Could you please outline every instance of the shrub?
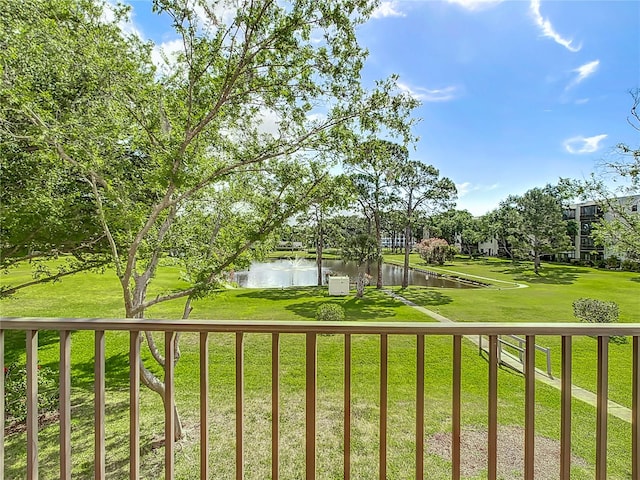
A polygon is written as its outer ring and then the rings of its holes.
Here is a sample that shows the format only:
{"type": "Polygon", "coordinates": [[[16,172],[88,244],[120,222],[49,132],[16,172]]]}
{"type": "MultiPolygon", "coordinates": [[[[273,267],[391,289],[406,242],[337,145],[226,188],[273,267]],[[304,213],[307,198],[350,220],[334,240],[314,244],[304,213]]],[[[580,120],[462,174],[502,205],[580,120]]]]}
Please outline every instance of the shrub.
{"type": "Polygon", "coordinates": [[[636,272],[640,272],[640,262],[631,260],[627,259],[621,262],[621,269],[627,271],[636,272]]]}
{"type": "Polygon", "coordinates": [[[617,269],[620,267],[620,263],[621,263],[619,258],[615,256],[610,256],[605,259],[605,264],[607,268],[612,269],[617,269]]]}
{"type": "Polygon", "coordinates": [[[421,242],[415,245],[415,247],[422,259],[429,264],[434,264],[443,265],[446,260],[452,260],[457,252],[457,248],[450,246],[446,240],[439,238],[428,238],[421,241],[421,242]]]}
{"type": "MultiPolygon", "coordinates": [[[[26,368],[24,365],[12,364],[5,368],[4,374],[5,380],[5,413],[8,425],[25,423],[27,417],[26,394],[27,383],[26,376],[26,368]]],[[[50,368],[38,366],[38,411],[39,416],[58,411],[58,404],[59,394],[57,374],[50,368]]]]}
{"type": "Polygon", "coordinates": [[[582,321],[590,323],[613,323],[618,321],[618,305],[614,302],[608,302],[587,298],[581,298],[573,301],[574,316],[575,316],[582,321]]]}
{"type": "MultiPolygon", "coordinates": [[[[574,316],[583,322],[594,323],[614,323],[618,321],[619,308],[615,302],[609,302],[588,298],[581,298],[573,301],[574,316]]],[[[616,343],[626,343],[626,337],[622,336],[611,336],[609,341],[616,343]]]]}
{"type": "Polygon", "coordinates": [[[331,321],[336,322],[345,320],[345,312],[343,307],[339,305],[331,303],[327,303],[319,306],[316,312],[316,320],[321,321],[331,321]]]}

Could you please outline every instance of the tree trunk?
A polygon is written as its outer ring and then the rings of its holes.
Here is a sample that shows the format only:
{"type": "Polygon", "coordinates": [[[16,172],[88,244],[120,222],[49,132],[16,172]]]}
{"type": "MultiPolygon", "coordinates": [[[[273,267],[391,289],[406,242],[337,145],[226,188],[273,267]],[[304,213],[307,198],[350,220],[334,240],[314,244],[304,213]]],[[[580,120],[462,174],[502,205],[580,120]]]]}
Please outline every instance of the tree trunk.
{"type": "Polygon", "coordinates": [[[317,286],[320,286],[319,287],[323,285],[322,270],[322,248],[321,239],[318,243],[316,250],[316,255],[317,277],[317,286]]]}
{"type": "Polygon", "coordinates": [[[408,288],[409,282],[409,260],[410,250],[409,245],[410,241],[409,240],[411,236],[411,227],[409,223],[405,228],[405,235],[404,250],[405,248],[404,257],[404,267],[402,284],[402,288],[404,289],[408,288]]]}
{"type": "Polygon", "coordinates": [[[322,212],[320,212],[317,222],[318,224],[316,251],[317,280],[317,286],[323,286],[322,269],[323,242],[324,241],[323,237],[322,218],[322,212]]]}
{"type": "MultiPolygon", "coordinates": [[[[145,367],[141,358],[140,363],[141,382],[151,390],[159,394],[162,399],[164,406],[165,404],[165,384],[162,382],[145,367]]],[[[175,421],[174,422],[174,442],[182,439],[184,434],[180,416],[175,403],[173,404],[175,421]]]]}
{"type": "Polygon", "coordinates": [[[366,285],[366,281],[365,272],[361,269],[363,268],[359,268],[359,271],[356,283],[356,294],[357,298],[362,298],[364,294],[364,289],[366,285]]]}
{"type": "MultiPolygon", "coordinates": [[[[164,406],[165,403],[165,383],[162,381],[146,368],[141,357],[139,365],[141,381],[146,387],[160,395],[164,406]]],[[[145,337],[149,348],[155,361],[162,366],[168,361],[177,362],[180,350],[177,345],[179,338],[177,334],[175,340],[176,346],[176,358],[170,359],[165,359],[155,345],[152,332],[144,332],[145,337]]],[[[173,441],[177,441],[183,438],[184,433],[180,416],[174,400],[174,414],[175,418],[174,427],[175,432],[173,441]]],[[[143,302],[146,295],[146,286],[138,285],[134,293],[134,301],[132,306],[132,310],[137,309],[143,302]]],[[[126,314],[127,318],[144,318],[144,312],[133,314],[129,310],[126,314]]],[[[183,317],[188,316],[191,310],[190,304],[192,299],[189,297],[186,303],[183,317]]]]}
{"type": "Polygon", "coordinates": [[[381,289],[383,285],[382,272],[382,260],[381,237],[381,228],[380,219],[378,215],[375,216],[375,221],[377,249],[377,277],[376,288],[381,289]]]}
{"type": "Polygon", "coordinates": [[[540,260],[540,256],[538,252],[535,252],[534,255],[534,271],[536,275],[539,275],[539,271],[541,262],[540,260]]]}

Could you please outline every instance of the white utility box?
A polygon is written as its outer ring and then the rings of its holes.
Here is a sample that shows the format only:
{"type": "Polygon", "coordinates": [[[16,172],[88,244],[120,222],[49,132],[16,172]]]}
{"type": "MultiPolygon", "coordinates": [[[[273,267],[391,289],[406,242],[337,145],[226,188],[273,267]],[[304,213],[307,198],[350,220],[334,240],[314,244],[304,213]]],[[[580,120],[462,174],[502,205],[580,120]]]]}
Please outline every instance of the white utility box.
{"type": "Polygon", "coordinates": [[[336,296],[345,296],[349,295],[349,276],[330,276],[328,279],[328,289],[329,295],[336,296]]]}

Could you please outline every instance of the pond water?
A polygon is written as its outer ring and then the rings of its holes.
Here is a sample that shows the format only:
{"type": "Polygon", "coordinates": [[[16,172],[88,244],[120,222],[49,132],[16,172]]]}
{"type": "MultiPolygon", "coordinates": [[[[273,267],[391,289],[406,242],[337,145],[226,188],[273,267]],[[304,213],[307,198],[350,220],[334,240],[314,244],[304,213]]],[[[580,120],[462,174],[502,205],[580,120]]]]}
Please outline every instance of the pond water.
{"type": "MultiPolygon", "coordinates": [[[[266,262],[253,262],[249,270],[235,272],[235,280],[240,287],[255,288],[278,288],[294,286],[312,286],[317,284],[317,270],[315,261],[307,259],[280,259],[266,262]]],[[[409,274],[409,285],[447,288],[475,288],[476,286],[459,282],[432,274],[410,269],[409,274]]],[[[345,262],[341,260],[323,260],[323,282],[326,286],[329,274],[348,275],[354,281],[358,274],[358,266],[353,262],[345,262]]],[[[400,286],[402,282],[403,267],[383,263],[383,285],[388,286],[400,286]]],[[[372,275],[371,284],[375,285],[377,277],[376,265],[372,265],[372,275]]]]}

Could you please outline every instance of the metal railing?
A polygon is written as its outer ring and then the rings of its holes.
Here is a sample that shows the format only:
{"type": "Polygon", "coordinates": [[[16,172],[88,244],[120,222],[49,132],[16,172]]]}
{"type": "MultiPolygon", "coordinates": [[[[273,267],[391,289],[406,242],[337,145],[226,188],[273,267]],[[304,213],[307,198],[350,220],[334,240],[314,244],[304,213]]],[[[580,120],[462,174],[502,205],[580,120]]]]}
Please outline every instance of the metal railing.
{"type": "MultiPolygon", "coordinates": [[[[638,421],[640,410],[640,324],[587,324],[457,323],[366,323],[219,321],[170,321],[142,319],[76,319],[0,318],[0,369],[4,368],[4,339],[6,330],[26,331],[27,388],[26,393],[27,415],[26,429],[27,479],[38,479],[38,397],[37,392],[38,330],[54,330],[60,333],[60,479],[71,479],[71,418],[70,403],[71,332],[83,330],[95,331],[94,389],[95,393],[95,479],[105,479],[105,331],[129,331],[130,396],[129,455],[130,479],[140,479],[140,375],[137,367],[140,361],[140,336],[142,331],[165,332],[165,358],[174,358],[174,339],[177,332],[199,332],[200,376],[200,425],[209,425],[209,402],[208,341],[210,332],[235,333],[236,391],[235,453],[236,479],[244,478],[243,410],[244,406],[244,335],[250,333],[271,333],[272,345],[272,479],[279,479],[279,415],[280,335],[304,334],[306,338],[305,421],[306,479],[316,479],[316,416],[317,336],[323,334],[338,334],[344,337],[344,479],[351,478],[351,335],[377,335],[380,339],[379,477],[385,480],[387,473],[388,335],[414,335],[416,339],[416,374],[415,479],[424,479],[428,472],[424,472],[425,335],[451,336],[453,345],[451,462],[453,479],[460,479],[461,451],[461,414],[462,336],[485,335],[489,337],[488,383],[488,479],[497,478],[498,380],[498,353],[499,335],[518,335],[524,337],[525,412],[524,479],[534,479],[535,435],[535,335],[554,335],[562,337],[560,464],[559,479],[569,479],[571,463],[571,419],[572,337],[589,335],[597,338],[596,479],[606,479],[607,448],[608,336],[629,336],[633,338],[632,405],[632,478],[640,478],[640,431],[638,421]]],[[[168,360],[165,364],[165,438],[174,439],[174,363],[168,360]]],[[[209,445],[208,428],[200,428],[200,479],[209,478],[209,445]]],[[[174,443],[165,442],[165,479],[174,479],[174,443]]],[[[0,425],[4,425],[4,377],[0,377],[0,425]]],[[[4,427],[0,431],[0,472],[4,471],[4,427]]]]}
{"type": "MultiPolygon", "coordinates": [[[[517,359],[524,367],[526,359],[525,357],[526,349],[526,339],[515,335],[506,335],[498,337],[498,360],[499,364],[503,364],[502,356],[505,354],[509,355],[514,358],[516,357],[509,352],[509,349],[516,351],[517,359]]],[[[549,378],[553,378],[551,364],[551,348],[535,344],[534,346],[536,350],[545,354],[546,366],[546,373],[549,378]]],[[[483,352],[483,338],[481,334],[478,339],[479,352],[483,352]]]]}

